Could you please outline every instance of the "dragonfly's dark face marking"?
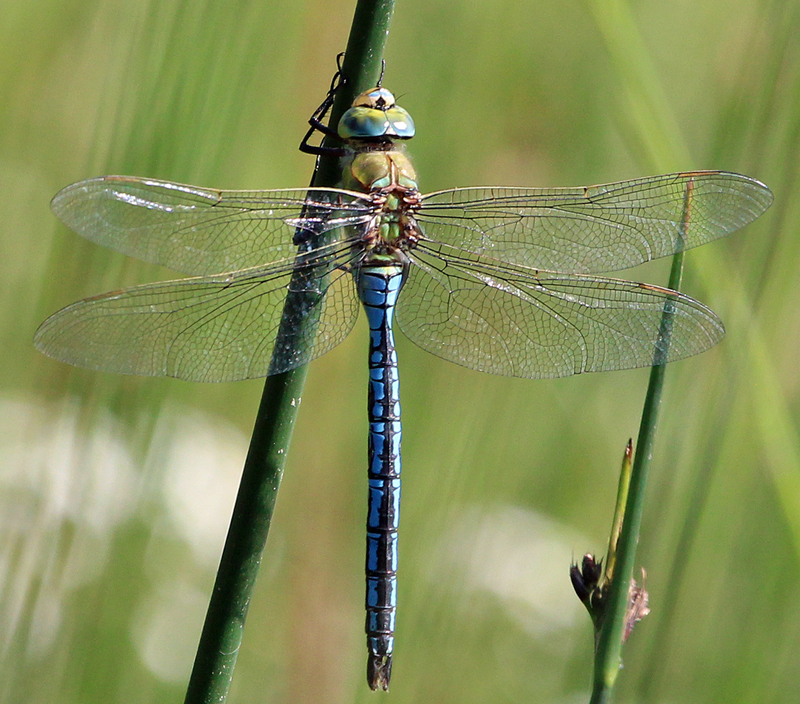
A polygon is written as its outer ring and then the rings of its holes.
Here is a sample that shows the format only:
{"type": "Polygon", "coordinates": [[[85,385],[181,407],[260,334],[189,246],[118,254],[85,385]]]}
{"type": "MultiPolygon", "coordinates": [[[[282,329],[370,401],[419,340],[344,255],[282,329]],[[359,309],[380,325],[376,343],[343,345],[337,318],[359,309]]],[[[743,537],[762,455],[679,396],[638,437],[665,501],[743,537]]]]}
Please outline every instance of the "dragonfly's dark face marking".
{"type": "Polygon", "coordinates": [[[396,105],[394,95],[386,89],[381,87],[376,87],[357,96],[352,103],[352,107],[361,107],[376,108],[382,110],[388,109],[396,105]]]}

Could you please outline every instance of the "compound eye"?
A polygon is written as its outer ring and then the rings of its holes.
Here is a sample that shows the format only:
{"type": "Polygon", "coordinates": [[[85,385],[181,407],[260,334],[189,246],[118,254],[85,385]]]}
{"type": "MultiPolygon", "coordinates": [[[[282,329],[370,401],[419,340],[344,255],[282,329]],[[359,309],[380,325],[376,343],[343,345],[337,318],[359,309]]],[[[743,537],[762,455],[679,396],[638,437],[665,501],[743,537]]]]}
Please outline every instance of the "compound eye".
{"type": "Polygon", "coordinates": [[[346,139],[356,138],[361,139],[375,139],[385,136],[391,127],[384,111],[364,106],[354,106],[343,115],[338,126],[338,133],[341,138],[346,139]]]}
{"type": "Polygon", "coordinates": [[[390,125],[390,129],[386,132],[394,137],[402,139],[409,139],[415,135],[415,125],[409,113],[404,109],[398,106],[396,106],[386,111],[385,115],[390,125]]]}

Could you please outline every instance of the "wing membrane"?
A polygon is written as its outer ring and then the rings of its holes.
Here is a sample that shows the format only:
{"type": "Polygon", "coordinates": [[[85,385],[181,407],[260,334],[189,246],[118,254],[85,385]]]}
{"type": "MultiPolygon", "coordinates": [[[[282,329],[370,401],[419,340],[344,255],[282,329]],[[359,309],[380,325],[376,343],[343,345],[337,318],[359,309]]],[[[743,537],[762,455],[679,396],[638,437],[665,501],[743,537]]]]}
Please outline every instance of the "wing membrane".
{"type": "Polygon", "coordinates": [[[772,201],[772,194],[764,184],[745,176],[719,171],[705,171],[670,174],[589,187],[545,189],[507,188],[464,188],[437,192],[425,195],[418,219],[428,238],[476,254],[527,267],[572,273],[597,273],[624,269],[717,239],[745,226],[765,211],[772,201]]]}
{"type": "Polygon", "coordinates": [[[561,377],[579,373],[626,369],[677,360],[702,352],[717,343],[725,333],[721,322],[711,310],[688,296],[660,287],[607,278],[540,271],[488,261],[474,255],[463,256],[442,245],[421,246],[412,253],[414,262],[398,302],[397,320],[404,333],[424,350],[463,366],[494,374],[531,378],[561,377]],[[660,335],[665,305],[671,311],[669,345],[660,335]]]}
{"type": "MultiPolygon", "coordinates": [[[[108,176],[83,181],[66,187],[54,197],[51,206],[56,215],[70,228],[90,240],[128,255],[191,275],[219,274],[290,259],[297,251],[294,235],[298,228],[319,235],[337,228],[358,226],[368,220],[371,204],[362,194],[336,189],[294,189],[263,191],[225,191],[132,177],[108,176]]],[[[352,231],[342,230],[341,237],[354,236],[352,231]]]]}
{"type": "MultiPolygon", "coordinates": [[[[293,369],[330,350],[347,336],[357,318],[359,306],[351,276],[335,266],[335,257],[307,269],[304,289],[311,294],[307,306],[290,313],[291,340],[286,339],[276,352],[275,344],[287,294],[294,268],[291,264],[271,268],[257,267],[230,275],[193,278],[150,284],[88,298],[70,305],[47,319],[36,332],[35,343],[39,350],[55,359],[91,369],[128,374],[174,377],[192,381],[229,381],[260,377],[293,369]],[[295,323],[309,315],[318,316],[318,326],[309,331],[295,323]]],[[[337,257],[340,265],[348,254],[337,257]]]]}

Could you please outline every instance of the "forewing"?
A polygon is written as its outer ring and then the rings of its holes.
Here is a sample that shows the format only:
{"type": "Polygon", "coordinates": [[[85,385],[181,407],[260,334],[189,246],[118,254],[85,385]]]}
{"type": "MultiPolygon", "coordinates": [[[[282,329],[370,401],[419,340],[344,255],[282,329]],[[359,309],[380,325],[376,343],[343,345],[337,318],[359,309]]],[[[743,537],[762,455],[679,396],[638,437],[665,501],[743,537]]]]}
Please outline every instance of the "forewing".
{"type": "Polygon", "coordinates": [[[546,189],[505,188],[462,188],[425,195],[418,219],[427,238],[479,255],[534,268],[573,273],[594,273],[624,269],[717,239],[750,223],[765,211],[772,202],[772,194],[764,184],[745,176],[717,171],[669,174],[589,187],[546,189]]]}
{"type": "Polygon", "coordinates": [[[68,306],[44,321],[35,335],[36,348],[52,358],[89,369],[127,374],[173,377],[191,381],[219,382],[261,377],[295,368],[330,350],[347,336],[355,321],[359,307],[351,276],[327,262],[308,269],[304,280],[292,279],[293,267],[255,268],[227,276],[210,276],[150,284],[88,298],[68,306]],[[278,335],[290,280],[307,292],[306,303],[289,311],[285,334],[278,335]],[[318,318],[318,326],[298,326],[300,319],[318,318]],[[275,357],[276,337],[280,342],[275,357]]]}
{"type": "Polygon", "coordinates": [[[128,255],[191,275],[218,274],[273,263],[290,261],[297,250],[296,232],[313,237],[335,229],[337,238],[356,236],[355,229],[369,219],[370,203],[359,194],[335,189],[294,189],[263,191],[225,191],[132,177],[108,176],[83,181],[66,187],[55,196],[51,204],[54,213],[71,229],[92,241],[128,255]]]}
{"type": "Polygon", "coordinates": [[[421,246],[412,252],[413,262],[398,302],[397,317],[401,329],[413,342],[432,354],[473,369],[493,374],[531,378],[561,377],[580,373],[626,369],[673,361],[702,352],[717,343],[725,333],[721,322],[709,308],[683,294],[655,286],[592,276],[543,272],[488,261],[472,255],[464,258],[449,250],[445,263],[440,246],[433,250],[421,246]],[[661,333],[665,307],[670,311],[668,345],[661,333]]]}

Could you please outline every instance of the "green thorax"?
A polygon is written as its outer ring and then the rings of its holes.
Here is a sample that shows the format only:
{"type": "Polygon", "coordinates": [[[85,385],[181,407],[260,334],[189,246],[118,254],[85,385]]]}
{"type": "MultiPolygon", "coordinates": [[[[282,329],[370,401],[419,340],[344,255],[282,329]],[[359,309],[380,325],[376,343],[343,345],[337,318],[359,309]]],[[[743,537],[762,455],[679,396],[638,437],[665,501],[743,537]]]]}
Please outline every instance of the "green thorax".
{"type": "Polygon", "coordinates": [[[392,144],[390,150],[374,150],[365,145],[351,144],[343,161],[342,185],[346,189],[369,193],[380,189],[389,193],[391,199],[391,191],[417,190],[417,178],[413,165],[401,146],[392,144]]]}
{"type": "Polygon", "coordinates": [[[409,159],[401,148],[393,148],[386,151],[353,151],[346,156],[343,171],[343,186],[348,189],[372,194],[380,199],[380,205],[369,234],[363,244],[368,255],[361,264],[370,266],[381,265],[399,266],[403,259],[400,250],[405,249],[409,226],[413,221],[413,213],[408,200],[409,193],[418,195],[416,185],[416,175],[409,159]]]}

